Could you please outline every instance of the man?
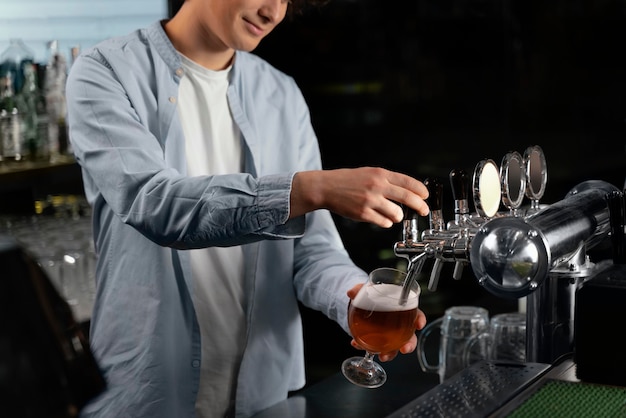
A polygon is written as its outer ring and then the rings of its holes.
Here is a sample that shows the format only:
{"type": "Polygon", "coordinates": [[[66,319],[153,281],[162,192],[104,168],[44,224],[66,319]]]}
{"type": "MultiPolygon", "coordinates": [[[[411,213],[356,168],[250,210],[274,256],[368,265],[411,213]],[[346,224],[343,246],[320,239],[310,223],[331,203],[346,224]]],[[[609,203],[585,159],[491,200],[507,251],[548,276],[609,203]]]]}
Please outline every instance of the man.
{"type": "MultiPolygon", "coordinates": [[[[91,325],[91,346],[108,382],[108,390],[82,411],[83,416],[132,417],[249,416],[281,400],[305,384],[302,332],[297,300],[337,321],[347,331],[347,292],[366,281],[366,274],[350,261],[328,212],[388,228],[403,219],[399,202],[427,215],[427,188],[416,179],[380,168],[322,170],[318,146],[304,99],[293,80],[250,52],[283,20],[289,8],[304,6],[304,0],[293,4],[285,0],[186,0],[174,17],[123,37],[106,41],[83,54],[72,67],[67,86],[68,116],[72,146],[83,173],[86,195],[93,208],[94,239],[97,251],[97,294],[91,325]]],[[[404,353],[415,350],[415,335],[399,350],[404,353]]],[[[415,328],[424,327],[425,317],[421,313],[415,328]]],[[[397,352],[380,354],[382,360],[392,359],[397,352]]]]}

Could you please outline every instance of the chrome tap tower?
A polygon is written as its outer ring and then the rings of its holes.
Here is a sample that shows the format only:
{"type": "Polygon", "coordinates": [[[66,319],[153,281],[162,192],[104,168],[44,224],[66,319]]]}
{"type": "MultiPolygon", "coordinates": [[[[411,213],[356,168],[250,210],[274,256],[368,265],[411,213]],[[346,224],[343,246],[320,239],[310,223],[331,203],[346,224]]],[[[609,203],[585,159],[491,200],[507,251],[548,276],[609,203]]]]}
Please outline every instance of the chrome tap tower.
{"type": "Polygon", "coordinates": [[[517,152],[511,152],[504,156],[499,169],[493,160],[487,159],[478,163],[471,179],[471,187],[476,213],[470,213],[468,203],[470,178],[461,170],[453,170],[450,175],[455,206],[454,219],[444,225],[441,209],[442,184],[436,180],[425,180],[430,192],[429,228],[419,236],[416,214],[408,212],[404,221],[403,239],[394,245],[395,254],[408,260],[408,273],[417,279],[427,258],[434,260],[428,286],[433,292],[437,287],[443,262],[455,262],[453,278],[459,279],[464,266],[469,264],[480,285],[496,296],[508,298],[527,298],[527,339],[526,362],[551,363],[561,356],[573,352],[575,293],[583,282],[604,267],[604,262],[591,262],[586,252],[609,235],[610,228],[607,195],[619,189],[609,183],[594,180],[581,183],[569,192],[564,199],[551,205],[540,205],[539,201],[545,190],[547,175],[545,156],[539,145],[526,148],[523,156],[517,152]],[[521,205],[526,196],[531,203],[523,209],[521,205]],[[498,211],[502,205],[507,211],[498,211]]]}

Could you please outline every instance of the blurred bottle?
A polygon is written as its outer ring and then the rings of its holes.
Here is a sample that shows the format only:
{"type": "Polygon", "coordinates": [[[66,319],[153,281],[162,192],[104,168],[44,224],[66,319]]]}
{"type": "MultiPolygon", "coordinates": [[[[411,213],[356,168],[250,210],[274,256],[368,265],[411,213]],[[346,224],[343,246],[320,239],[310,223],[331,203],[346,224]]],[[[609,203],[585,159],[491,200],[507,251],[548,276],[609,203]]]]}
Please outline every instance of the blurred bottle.
{"type": "Polygon", "coordinates": [[[56,162],[65,160],[69,153],[67,135],[66,116],[65,88],[67,73],[67,62],[65,57],[58,49],[58,42],[56,40],[48,42],[48,60],[45,73],[45,87],[44,91],[47,115],[48,117],[48,148],[51,162],[56,162]]]}
{"type": "Polygon", "coordinates": [[[4,50],[0,56],[0,75],[4,76],[9,73],[11,74],[13,86],[12,87],[13,92],[20,92],[24,83],[24,68],[28,65],[34,63],[34,52],[26,46],[22,39],[14,38],[9,41],[10,43],[8,48],[4,50]]]}
{"type": "Polygon", "coordinates": [[[24,83],[22,89],[16,98],[17,106],[22,116],[23,128],[22,132],[23,140],[23,150],[27,157],[32,160],[47,159],[47,138],[41,136],[46,133],[39,128],[44,121],[47,128],[47,117],[43,95],[39,87],[37,65],[35,64],[29,64],[24,67],[24,83]]]}
{"type": "Polygon", "coordinates": [[[13,77],[11,71],[0,75],[0,161],[20,161],[22,158],[22,127],[21,116],[17,107],[17,103],[13,88],[13,77]]]}
{"type": "Polygon", "coordinates": [[[80,45],[76,45],[70,48],[70,67],[72,66],[80,54],[80,45]]]}

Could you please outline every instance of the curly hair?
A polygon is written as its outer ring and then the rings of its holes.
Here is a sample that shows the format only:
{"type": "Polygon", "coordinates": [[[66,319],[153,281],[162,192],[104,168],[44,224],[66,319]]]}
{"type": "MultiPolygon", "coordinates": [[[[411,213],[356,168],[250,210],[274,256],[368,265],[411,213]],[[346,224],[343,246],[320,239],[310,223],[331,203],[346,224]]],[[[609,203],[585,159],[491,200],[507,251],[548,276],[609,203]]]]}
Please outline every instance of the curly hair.
{"type": "MultiPolygon", "coordinates": [[[[316,7],[320,7],[324,5],[331,0],[289,0],[288,10],[287,12],[289,16],[292,16],[304,13],[308,9],[316,7]]],[[[173,16],[181,7],[185,0],[170,0],[170,16],[173,16]]]]}

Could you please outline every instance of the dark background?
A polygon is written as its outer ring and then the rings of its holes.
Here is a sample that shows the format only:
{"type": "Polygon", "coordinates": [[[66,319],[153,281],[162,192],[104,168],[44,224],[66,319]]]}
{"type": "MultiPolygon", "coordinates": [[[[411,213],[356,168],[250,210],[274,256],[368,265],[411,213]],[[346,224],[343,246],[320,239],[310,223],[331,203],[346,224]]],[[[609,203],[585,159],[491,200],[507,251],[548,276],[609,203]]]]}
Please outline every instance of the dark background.
{"type": "MultiPolygon", "coordinates": [[[[529,145],[541,145],[546,155],[549,182],[541,203],[552,203],[561,199],[573,187],[583,180],[602,179],[622,188],[626,174],[625,118],[626,114],[626,65],[623,58],[626,35],[626,1],[610,0],[494,0],[427,0],[405,1],[373,0],[332,0],[328,5],[284,21],[254,52],[296,79],[308,102],[326,168],[374,165],[404,172],[420,179],[439,177],[445,178],[444,215],[450,221],[453,209],[447,177],[451,169],[463,169],[470,173],[482,158],[491,158],[498,163],[509,150],[523,152],[529,145]]],[[[320,315],[304,310],[309,383],[338,371],[341,359],[356,352],[349,347],[349,338],[320,315]]],[[[423,291],[422,308],[430,319],[440,316],[449,305],[479,304],[489,308],[491,313],[515,309],[518,301],[501,301],[479,288],[468,267],[461,281],[450,280],[452,266],[445,266],[438,292],[423,291]]],[[[392,254],[393,243],[400,238],[400,226],[387,230],[342,219],[336,219],[347,249],[357,264],[367,270],[399,262],[392,254]]]]}

